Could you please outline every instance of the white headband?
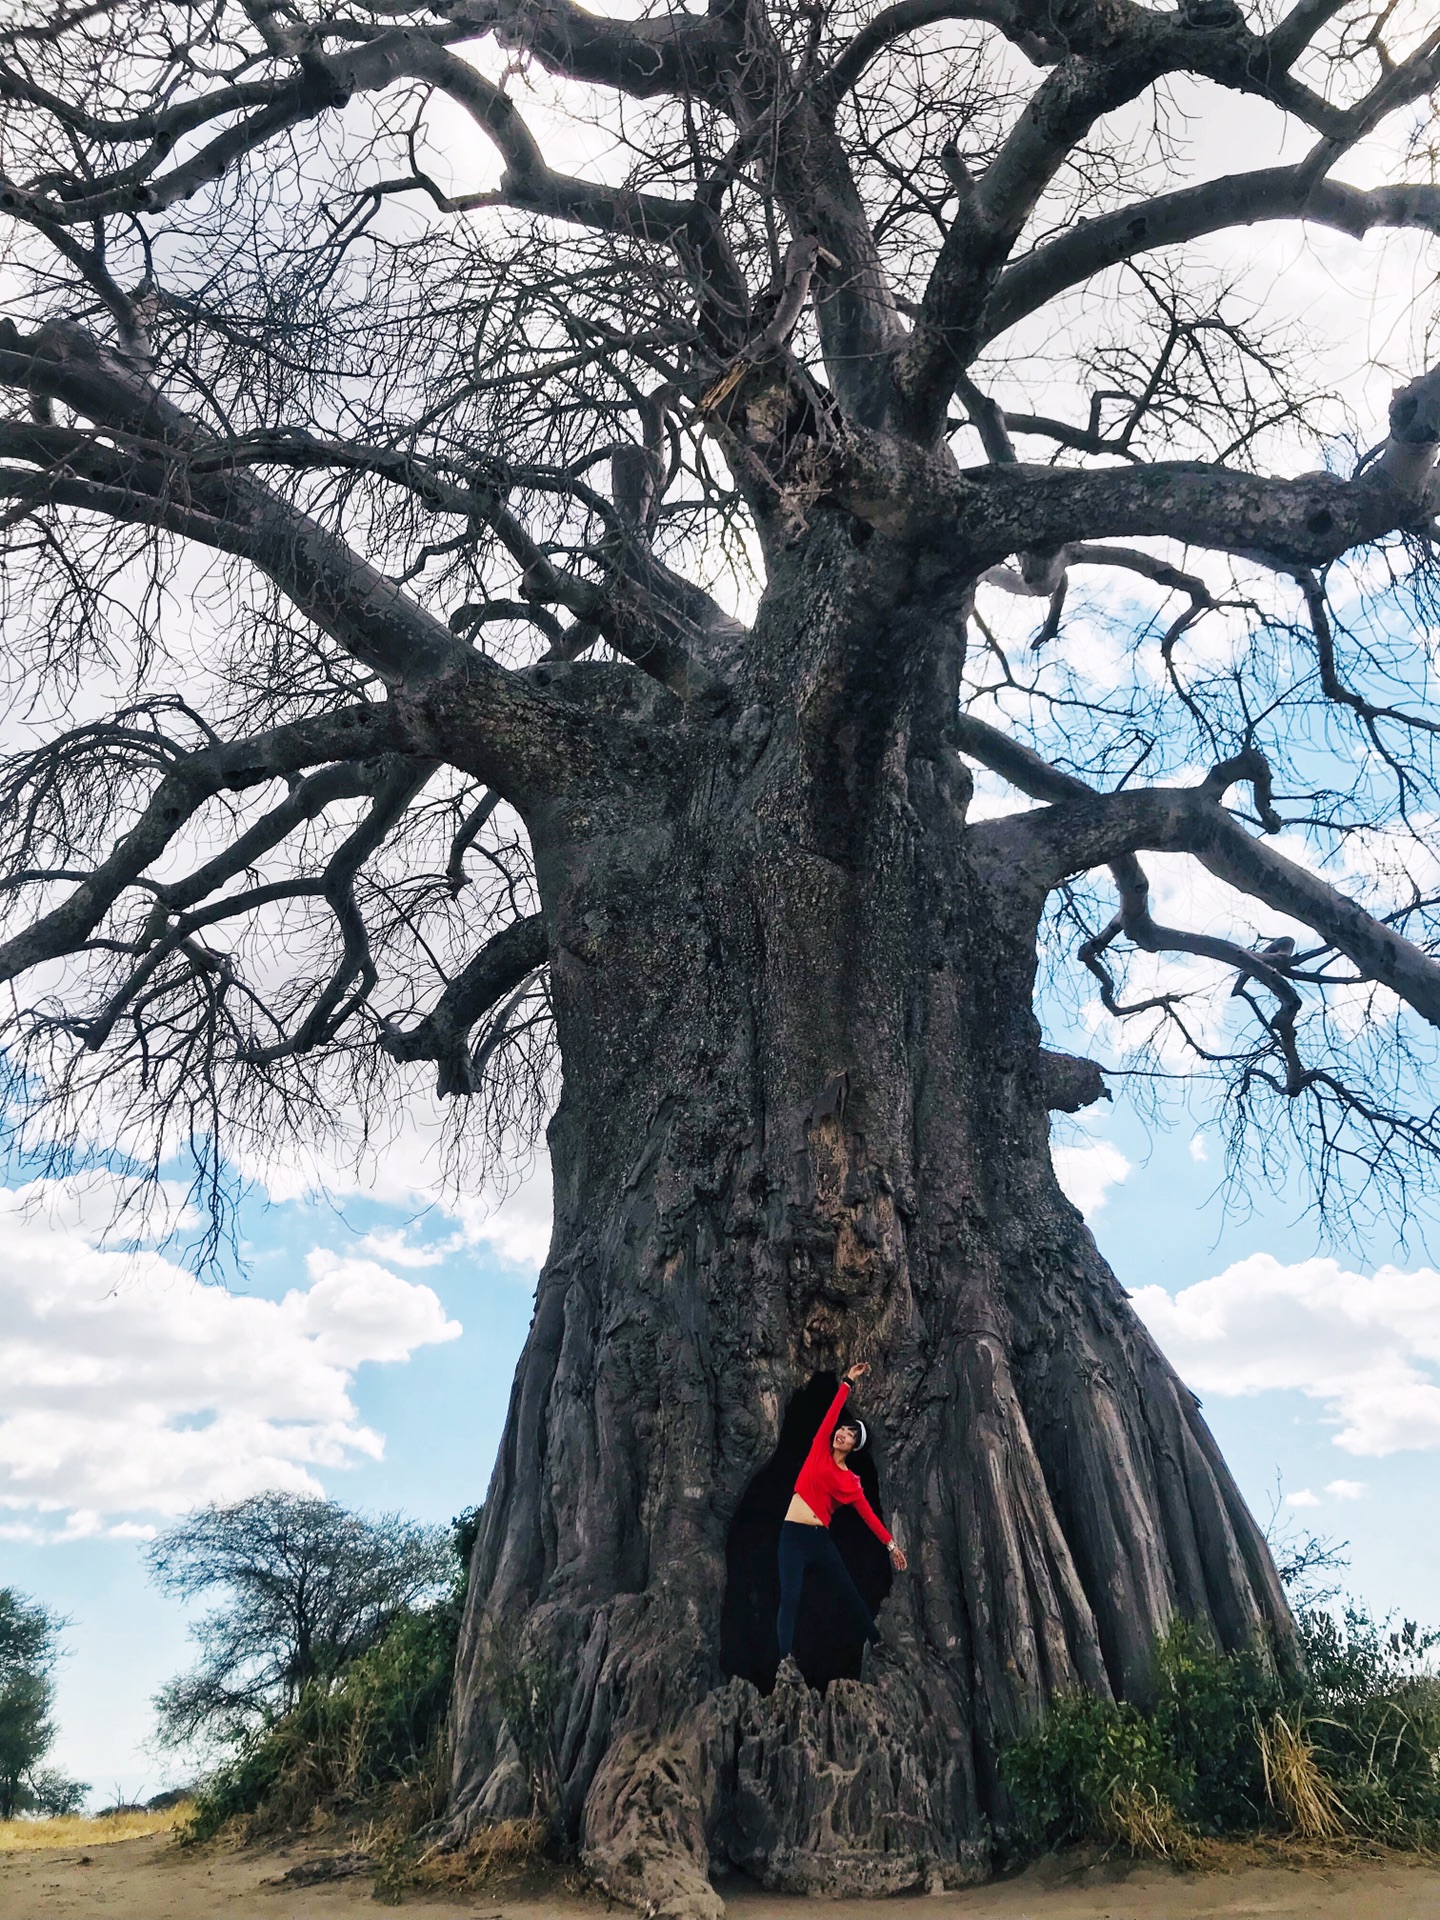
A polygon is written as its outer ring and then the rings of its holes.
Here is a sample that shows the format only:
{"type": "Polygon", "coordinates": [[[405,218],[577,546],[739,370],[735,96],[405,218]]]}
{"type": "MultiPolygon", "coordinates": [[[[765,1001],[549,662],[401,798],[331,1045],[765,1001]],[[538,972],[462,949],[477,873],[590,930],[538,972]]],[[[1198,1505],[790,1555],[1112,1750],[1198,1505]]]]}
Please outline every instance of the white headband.
{"type": "Polygon", "coordinates": [[[858,1430],[859,1436],[854,1451],[862,1450],[866,1446],[868,1437],[867,1430],[863,1421],[857,1417],[852,1416],[843,1420],[838,1424],[858,1430]]]}

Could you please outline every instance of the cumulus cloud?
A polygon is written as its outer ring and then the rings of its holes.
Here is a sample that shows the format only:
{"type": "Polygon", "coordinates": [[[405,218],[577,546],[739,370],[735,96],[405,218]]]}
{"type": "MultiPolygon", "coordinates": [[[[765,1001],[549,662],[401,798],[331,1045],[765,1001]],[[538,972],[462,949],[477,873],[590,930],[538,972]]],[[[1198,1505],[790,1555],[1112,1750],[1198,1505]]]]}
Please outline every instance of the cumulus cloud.
{"type": "MultiPolygon", "coordinates": [[[[1268,1254],[1256,1254],[1173,1296],[1156,1286],[1139,1289],[1133,1302],[1182,1376],[1202,1393],[1241,1395],[1276,1389],[1297,1391],[1321,1402],[1336,1427],[1335,1444],[1355,1455],[1382,1456],[1401,1449],[1440,1447],[1440,1273],[1427,1268],[1406,1273],[1388,1265],[1370,1276],[1343,1269],[1335,1260],[1318,1258],[1286,1265],[1268,1254]]],[[[1326,1489],[1338,1498],[1357,1497],[1364,1484],[1339,1480],[1326,1489]]]]}
{"type": "Polygon", "coordinates": [[[335,1138],[285,1143],[285,1152],[265,1155],[249,1146],[240,1151],[236,1168],[278,1202],[304,1201],[320,1194],[339,1199],[356,1196],[406,1210],[427,1210],[440,1231],[427,1238],[422,1225],[409,1235],[386,1230],[366,1237],[365,1248],[391,1263],[411,1267],[429,1264],[463,1248],[488,1248],[501,1260],[534,1275],[548,1252],[552,1214],[551,1169],[544,1151],[534,1153],[522,1176],[501,1187],[457,1188],[446,1146],[447,1119],[430,1085],[416,1077],[394,1110],[394,1126],[383,1142],[358,1153],[347,1150],[352,1134],[342,1127],[335,1138]]]}
{"type": "Polygon", "coordinates": [[[470,1243],[488,1245],[498,1257],[516,1267],[532,1272],[542,1265],[549,1247],[553,1218],[551,1169],[548,1158],[540,1157],[532,1171],[512,1188],[498,1205],[487,1199],[456,1203],[463,1234],[470,1243]]]}
{"type": "Polygon", "coordinates": [[[1285,1504],[1294,1509],[1310,1509],[1318,1507],[1321,1503],[1319,1497],[1310,1488],[1303,1488],[1285,1496],[1285,1504]]]}
{"type": "Polygon", "coordinates": [[[36,1516],[68,1514],[60,1536],[144,1534],[147,1515],[172,1515],[206,1500],[230,1501],[269,1486],[317,1492],[316,1470],[382,1454],[383,1439],[361,1421],[350,1394],[354,1371],[363,1364],[404,1361],[421,1346],[455,1339],[461,1331],[431,1288],[401,1277],[373,1260],[317,1249],[308,1256],[308,1284],[271,1301],[205,1286],[150,1245],[116,1246],[119,1186],[103,1175],[37,1183],[0,1193],[0,1506],[19,1516],[10,1531],[33,1532],[36,1516]]]}
{"type": "Polygon", "coordinates": [[[1100,1141],[1092,1144],[1053,1147],[1052,1155],[1056,1176],[1064,1191],[1088,1219],[1107,1204],[1110,1188],[1124,1182],[1132,1170],[1131,1164],[1113,1143],[1100,1141]]]}

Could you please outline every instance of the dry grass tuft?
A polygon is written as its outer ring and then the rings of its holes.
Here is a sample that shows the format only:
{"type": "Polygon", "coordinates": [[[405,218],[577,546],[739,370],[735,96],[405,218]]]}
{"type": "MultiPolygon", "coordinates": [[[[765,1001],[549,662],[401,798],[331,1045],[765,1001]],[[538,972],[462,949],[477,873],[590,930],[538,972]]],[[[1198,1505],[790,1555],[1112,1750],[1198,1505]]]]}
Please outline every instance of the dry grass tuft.
{"type": "Polygon", "coordinates": [[[407,1837],[391,1829],[372,1830],[367,1843],[375,1865],[374,1896],[384,1904],[399,1904],[411,1891],[440,1891],[453,1893],[513,1884],[539,1872],[554,1872],[545,1855],[550,1831],[547,1821],[530,1818],[506,1820],[481,1828],[457,1848],[437,1844],[423,1849],[413,1834],[407,1837]]]}
{"type": "Polygon", "coordinates": [[[0,1822],[0,1853],[69,1848],[89,1848],[171,1831],[188,1814],[188,1803],[182,1802],[163,1810],[116,1814],[100,1818],[78,1815],[46,1819],[20,1819],[0,1822]]]}
{"type": "Polygon", "coordinates": [[[1166,1858],[1181,1867],[1200,1865],[1203,1848],[1198,1836],[1181,1818],[1172,1804],[1152,1788],[1142,1789],[1116,1782],[1109,1794],[1102,1814],[1105,1844],[1121,1847],[1136,1855],[1166,1858]]]}
{"type": "Polygon", "coordinates": [[[421,1856],[415,1867],[422,1884],[435,1887],[478,1886],[505,1879],[533,1868],[543,1858],[548,1837],[548,1823],[537,1818],[505,1820],[479,1829],[461,1846],[445,1852],[436,1848],[421,1856]]]}
{"type": "Polygon", "coordinates": [[[1270,1804],[1295,1834],[1307,1841],[1334,1842],[1345,1836],[1350,1823],[1344,1806],[1331,1783],[1317,1763],[1311,1743],[1306,1739],[1298,1711],[1293,1723],[1280,1711],[1267,1722],[1256,1727],[1266,1792],[1270,1804]]]}

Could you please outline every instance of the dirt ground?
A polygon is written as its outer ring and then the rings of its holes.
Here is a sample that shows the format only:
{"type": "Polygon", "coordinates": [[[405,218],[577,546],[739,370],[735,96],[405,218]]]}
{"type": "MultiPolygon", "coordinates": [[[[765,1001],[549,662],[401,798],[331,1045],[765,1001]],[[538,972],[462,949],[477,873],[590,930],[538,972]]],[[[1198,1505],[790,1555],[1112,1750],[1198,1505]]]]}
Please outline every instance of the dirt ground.
{"type": "MultiPolygon", "coordinates": [[[[1089,1866],[1047,1862],[1014,1879],[959,1894],[829,1902],[777,1896],[735,1880],[723,1888],[733,1920],[797,1920],[820,1909],[837,1920],[1252,1920],[1440,1920],[1440,1864],[1393,1858],[1319,1867],[1252,1861],[1225,1872],[1180,1875],[1162,1867],[1089,1866]]],[[[306,1844],[267,1850],[204,1849],[181,1854],[166,1837],[153,1835],[83,1851],[60,1849],[0,1854],[0,1912],[6,1920],[57,1920],[66,1915],[95,1915],[107,1920],[362,1920],[377,1920],[366,1874],[310,1885],[284,1881],[286,1872],[304,1871],[325,1850],[306,1844]]],[[[567,1891],[559,1881],[455,1897],[414,1897],[405,1906],[430,1920],[600,1920],[607,1903],[567,1891]]]]}

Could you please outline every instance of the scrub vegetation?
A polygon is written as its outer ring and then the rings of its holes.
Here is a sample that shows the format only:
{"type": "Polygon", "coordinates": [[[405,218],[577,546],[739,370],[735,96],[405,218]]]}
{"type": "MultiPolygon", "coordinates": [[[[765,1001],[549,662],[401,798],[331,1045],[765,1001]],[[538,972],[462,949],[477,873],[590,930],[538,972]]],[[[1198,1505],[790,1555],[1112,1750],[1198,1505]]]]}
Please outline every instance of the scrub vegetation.
{"type": "Polygon", "coordinates": [[[392,1621],[381,1640],[327,1679],[307,1682],[292,1706],[255,1726],[238,1741],[236,1750],[200,1787],[187,1829],[187,1839],[206,1840],[234,1821],[249,1835],[307,1827],[317,1819],[362,1808],[379,1809],[411,1826],[433,1816],[442,1806],[445,1782],[444,1719],[449,1702],[458,1617],[452,1597],[429,1608],[404,1611],[392,1621]]]}
{"type": "MultiPolygon", "coordinates": [[[[398,1899],[407,1888],[480,1884],[525,1869],[547,1854],[562,1853],[555,1730],[564,1695],[559,1676],[532,1664],[515,1664],[498,1645],[489,1651],[488,1683],[514,1731],[516,1757],[532,1807],[530,1815],[487,1824],[459,1848],[436,1849],[433,1828],[444,1810],[451,1762],[448,1727],[456,1649],[465,1601],[467,1570],[480,1516],[474,1511],[455,1518],[444,1543],[446,1579],[392,1609],[366,1644],[354,1641],[293,1686],[276,1685],[245,1717],[219,1720],[231,1751],[202,1779],[181,1828],[181,1843],[192,1846],[223,1833],[253,1841],[280,1834],[333,1830],[364,1851],[378,1899],[398,1899]]],[[[375,1529],[336,1508],[324,1517],[326,1539],[373,1546],[375,1529]]],[[[271,1609],[271,1645],[254,1651],[272,1675],[284,1673],[291,1648],[284,1636],[285,1608],[271,1609]]],[[[390,1518],[390,1537],[414,1542],[419,1533],[390,1518]]],[[[156,1701],[165,1725],[177,1682],[156,1701]]],[[[194,1534],[193,1518],[167,1539],[194,1534]]],[[[338,1567],[335,1585],[355,1570],[338,1567]]],[[[164,1564],[165,1540],[156,1553],[164,1564]]]]}
{"type": "Polygon", "coordinates": [[[1304,1659],[1304,1675],[1286,1685],[1248,1652],[1223,1653],[1204,1630],[1182,1620],[1157,1642],[1152,1688],[1145,1704],[1119,1703],[1076,1692],[1056,1702],[1042,1728],[1009,1746],[1001,1764],[1017,1813],[1016,1848],[1022,1854],[1070,1844],[1091,1844],[1201,1864],[1207,1839],[1271,1829],[1311,1843],[1373,1841],[1404,1849],[1440,1845],[1440,1682],[1433,1659],[1440,1631],[1379,1621],[1354,1600],[1297,1607],[1295,1616],[1304,1659]]]}
{"type": "Polygon", "coordinates": [[[412,1823],[433,1816],[443,1802],[445,1758],[442,1740],[475,1516],[457,1518],[447,1535],[389,1515],[370,1520],[323,1500],[271,1493],[192,1515],[155,1542],[150,1554],[157,1582],[187,1594],[219,1592],[220,1602],[196,1629],[204,1654],[198,1668],[168,1684],[156,1700],[163,1736],[176,1746],[206,1739],[230,1750],[198,1790],[186,1837],[204,1839],[235,1821],[253,1833],[302,1827],[319,1816],[387,1800],[412,1823]]]}

